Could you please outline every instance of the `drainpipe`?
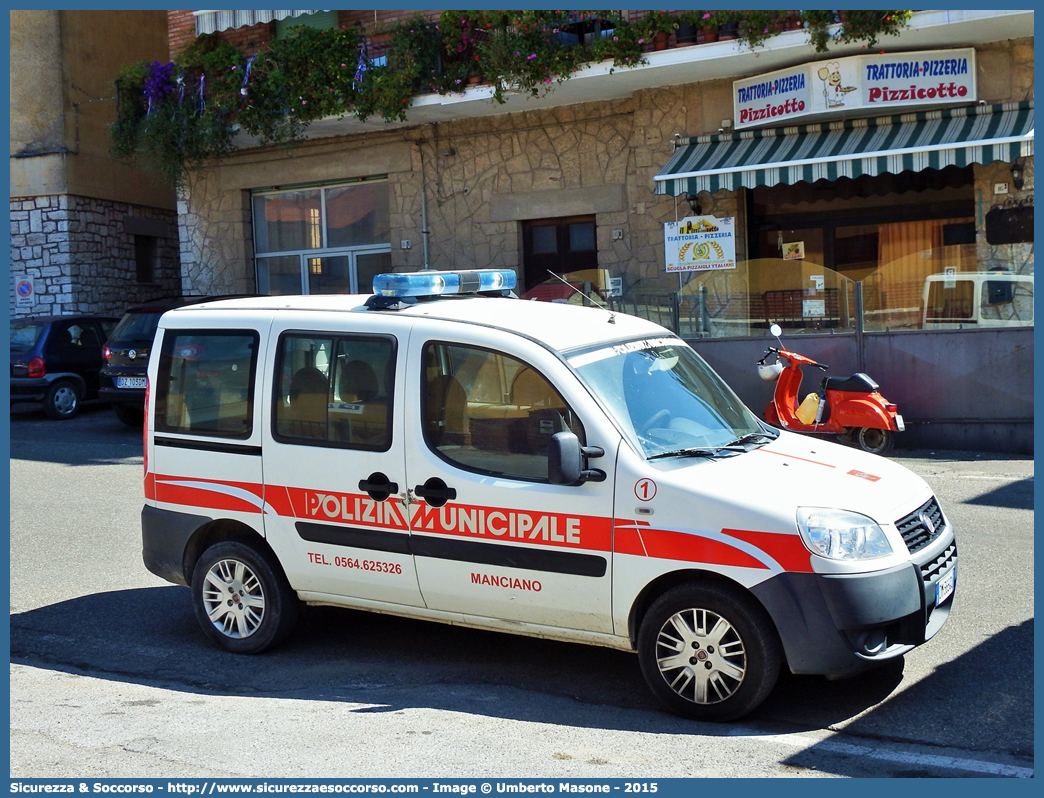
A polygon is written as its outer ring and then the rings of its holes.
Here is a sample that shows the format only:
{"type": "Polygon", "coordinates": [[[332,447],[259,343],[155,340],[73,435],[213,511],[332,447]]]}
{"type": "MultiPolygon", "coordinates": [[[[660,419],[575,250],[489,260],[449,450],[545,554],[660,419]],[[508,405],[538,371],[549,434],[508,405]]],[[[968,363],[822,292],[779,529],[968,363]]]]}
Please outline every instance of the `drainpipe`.
{"type": "Polygon", "coordinates": [[[855,316],[855,339],[857,350],[857,372],[865,372],[865,365],[863,329],[863,285],[861,281],[855,281],[854,286],[855,316]]]}
{"type": "Polygon", "coordinates": [[[426,196],[423,173],[422,174],[421,209],[422,219],[422,230],[423,268],[429,270],[429,235],[426,196]]]}
{"type": "Polygon", "coordinates": [[[426,194],[426,174],[424,166],[424,161],[422,145],[418,142],[422,171],[421,202],[421,225],[423,261],[422,269],[427,270],[430,268],[429,263],[429,237],[430,231],[428,225],[426,194]]]}

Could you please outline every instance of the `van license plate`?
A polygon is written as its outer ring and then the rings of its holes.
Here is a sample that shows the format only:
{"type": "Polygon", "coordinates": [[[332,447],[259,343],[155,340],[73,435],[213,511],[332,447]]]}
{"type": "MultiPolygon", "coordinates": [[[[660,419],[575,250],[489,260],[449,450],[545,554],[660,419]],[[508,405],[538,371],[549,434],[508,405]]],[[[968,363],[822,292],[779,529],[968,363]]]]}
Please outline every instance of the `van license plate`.
{"type": "Polygon", "coordinates": [[[117,377],[117,388],[125,388],[142,389],[146,388],[147,378],[143,377],[117,377]]]}
{"type": "Polygon", "coordinates": [[[951,596],[955,588],[956,570],[956,565],[950,571],[940,578],[936,585],[936,599],[935,604],[938,606],[951,596]]]}

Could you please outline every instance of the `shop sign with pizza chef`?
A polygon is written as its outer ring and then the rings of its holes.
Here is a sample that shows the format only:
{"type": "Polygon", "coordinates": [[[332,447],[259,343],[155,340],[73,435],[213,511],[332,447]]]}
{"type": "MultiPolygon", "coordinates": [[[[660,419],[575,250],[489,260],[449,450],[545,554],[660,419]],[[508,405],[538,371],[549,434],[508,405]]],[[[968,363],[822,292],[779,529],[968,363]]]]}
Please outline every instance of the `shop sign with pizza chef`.
{"type": "Polygon", "coordinates": [[[886,108],[898,112],[932,106],[966,104],[977,100],[975,49],[968,48],[889,54],[877,54],[837,58],[802,65],[733,82],[733,93],[735,127],[739,130],[767,125],[782,126],[801,120],[854,113],[864,114],[886,108]]]}

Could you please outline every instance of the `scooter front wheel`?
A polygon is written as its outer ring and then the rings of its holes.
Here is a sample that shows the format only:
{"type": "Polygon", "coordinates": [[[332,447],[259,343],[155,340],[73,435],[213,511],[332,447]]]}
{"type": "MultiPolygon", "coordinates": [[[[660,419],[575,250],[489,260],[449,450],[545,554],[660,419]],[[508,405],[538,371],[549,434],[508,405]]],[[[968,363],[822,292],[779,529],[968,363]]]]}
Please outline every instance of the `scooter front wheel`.
{"type": "Polygon", "coordinates": [[[864,427],[853,429],[851,435],[852,442],[859,448],[871,454],[884,455],[891,451],[894,445],[895,439],[893,431],[884,429],[864,427]]]}

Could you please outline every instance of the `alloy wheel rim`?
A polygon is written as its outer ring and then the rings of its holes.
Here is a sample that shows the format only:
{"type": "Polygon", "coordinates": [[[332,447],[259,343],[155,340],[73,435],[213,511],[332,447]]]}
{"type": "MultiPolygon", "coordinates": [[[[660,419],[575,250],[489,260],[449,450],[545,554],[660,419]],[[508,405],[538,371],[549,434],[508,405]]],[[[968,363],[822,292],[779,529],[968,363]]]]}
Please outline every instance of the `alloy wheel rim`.
{"type": "Polygon", "coordinates": [[[733,696],[743,682],[747,668],[747,657],[743,641],[734,627],[723,617],[709,610],[694,608],[675,613],[661,627],[656,639],[656,659],[658,670],[668,686],[680,697],[696,704],[706,705],[719,703],[733,696]]]}
{"type": "Polygon", "coordinates": [[[214,563],[207,572],[203,588],[203,603],[209,619],[222,634],[233,639],[244,639],[255,633],[264,619],[265,599],[263,588],[255,573],[243,562],[233,559],[225,559],[214,563]]]}

